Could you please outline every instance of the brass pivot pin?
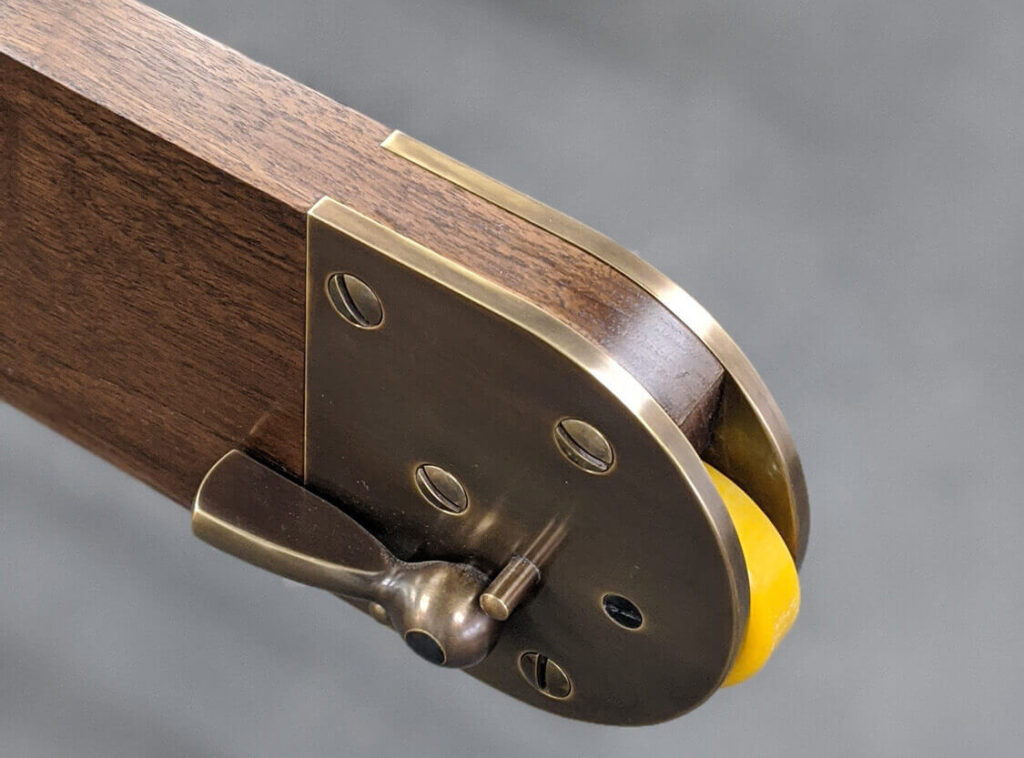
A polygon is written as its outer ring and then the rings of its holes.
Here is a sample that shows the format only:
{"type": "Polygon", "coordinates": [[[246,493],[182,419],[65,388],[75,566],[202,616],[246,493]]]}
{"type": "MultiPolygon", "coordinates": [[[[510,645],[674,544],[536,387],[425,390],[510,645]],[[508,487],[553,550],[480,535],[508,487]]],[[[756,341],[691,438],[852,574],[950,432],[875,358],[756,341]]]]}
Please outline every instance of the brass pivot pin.
{"type": "Polygon", "coordinates": [[[531,561],[519,555],[514,555],[480,597],[480,606],[487,615],[493,619],[501,621],[507,620],[515,608],[525,596],[529,590],[541,577],[540,569],[531,561]]]}
{"type": "Polygon", "coordinates": [[[481,595],[479,605],[489,617],[498,621],[507,620],[511,614],[528,593],[531,588],[539,582],[542,576],[540,566],[550,558],[554,551],[564,538],[565,530],[564,525],[549,522],[524,552],[513,556],[481,595]]]}

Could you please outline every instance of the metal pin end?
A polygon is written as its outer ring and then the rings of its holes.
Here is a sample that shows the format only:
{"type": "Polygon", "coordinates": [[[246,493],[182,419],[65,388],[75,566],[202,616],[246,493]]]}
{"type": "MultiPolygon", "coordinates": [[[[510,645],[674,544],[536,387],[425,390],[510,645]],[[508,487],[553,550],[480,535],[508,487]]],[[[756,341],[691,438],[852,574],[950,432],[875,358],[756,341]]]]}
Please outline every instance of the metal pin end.
{"type": "Polygon", "coordinates": [[[541,572],[533,562],[516,554],[511,559],[480,597],[479,602],[481,608],[490,617],[499,621],[506,620],[532,587],[540,578],[541,572]]]}
{"type": "Polygon", "coordinates": [[[379,603],[372,601],[368,603],[367,609],[369,614],[378,622],[386,626],[390,626],[390,619],[387,610],[379,603]]]}

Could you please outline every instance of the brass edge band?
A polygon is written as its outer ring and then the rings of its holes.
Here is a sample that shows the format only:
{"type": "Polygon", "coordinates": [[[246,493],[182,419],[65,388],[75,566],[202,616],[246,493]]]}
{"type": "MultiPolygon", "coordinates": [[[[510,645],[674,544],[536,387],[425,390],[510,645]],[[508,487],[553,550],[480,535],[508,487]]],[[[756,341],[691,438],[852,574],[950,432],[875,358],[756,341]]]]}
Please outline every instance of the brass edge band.
{"type": "Polygon", "coordinates": [[[746,632],[750,599],[746,564],[733,523],[701,460],[689,441],[671,418],[638,381],[601,349],[558,319],[518,295],[328,197],[324,197],[307,212],[307,224],[321,223],[339,230],[362,244],[436,282],[523,329],[577,365],[607,389],[630,413],[665,452],[696,496],[715,534],[730,577],[733,607],[737,610],[733,620],[732,651],[729,664],[721,674],[724,680],[746,632]]]}
{"type": "Polygon", "coordinates": [[[775,459],[785,480],[793,529],[781,529],[799,566],[806,549],[809,519],[809,501],[803,471],[790,431],[775,400],[750,361],[721,326],[693,297],[654,267],[618,243],[590,227],[502,183],[395,129],[382,143],[382,147],[576,246],[614,268],[655,298],[700,339],[722,365],[752,409],[773,450],[775,459]]]}

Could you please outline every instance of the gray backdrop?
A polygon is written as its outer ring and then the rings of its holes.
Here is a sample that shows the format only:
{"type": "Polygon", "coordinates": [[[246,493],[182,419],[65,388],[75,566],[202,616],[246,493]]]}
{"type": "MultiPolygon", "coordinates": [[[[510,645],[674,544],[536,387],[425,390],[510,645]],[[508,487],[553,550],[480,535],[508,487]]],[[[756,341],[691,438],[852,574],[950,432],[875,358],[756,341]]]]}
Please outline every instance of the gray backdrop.
{"type": "Polygon", "coordinates": [[[156,5],[174,16],[388,124],[412,134],[606,231],[665,270],[705,304],[743,346],[772,388],[792,426],[808,475],[813,515],[801,618],[765,672],[678,721],[635,731],[566,722],[519,704],[460,674],[436,671],[405,652],[396,638],[346,606],[220,555],[191,537],[185,511],[6,406],[0,415],[0,754],[15,756],[527,756],[722,755],[793,756],[1020,755],[1024,677],[1019,649],[1022,638],[1020,401],[1024,212],[1022,191],[1024,11],[1020,3],[885,0],[745,2],[725,0],[534,0],[302,0],[160,0],[156,5]]]}

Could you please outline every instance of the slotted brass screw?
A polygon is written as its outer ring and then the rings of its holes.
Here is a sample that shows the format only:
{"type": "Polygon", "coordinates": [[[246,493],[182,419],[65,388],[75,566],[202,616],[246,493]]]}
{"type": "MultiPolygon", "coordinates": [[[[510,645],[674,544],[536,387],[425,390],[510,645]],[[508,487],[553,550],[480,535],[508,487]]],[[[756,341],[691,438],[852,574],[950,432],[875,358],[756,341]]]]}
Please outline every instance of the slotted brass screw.
{"type": "Polygon", "coordinates": [[[334,310],[344,319],[354,326],[365,329],[372,329],[380,326],[383,321],[383,307],[378,297],[372,288],[355,275],[336,273],[327,278],[326,286],[327,296],[334,310]]]}
{"type": "Polygon", "coordinates": [[[594,426],[579,419],[563,419],[556,425],[554,436],[558,448],[565,458],[579,468],[589,473],[604,474],[610,470],[614,462],[614,452],[607,438],[594,426]]]}
{"type": "Polygon", "coordinates": [[[519,665],[520,671],[529,684],[543,694],[551,698],[561,700],[569,697],[572,692],[572,684],[568,675],[562,667],[541,653],[535,652],[526,652],[519,658],[519,665]]]}

